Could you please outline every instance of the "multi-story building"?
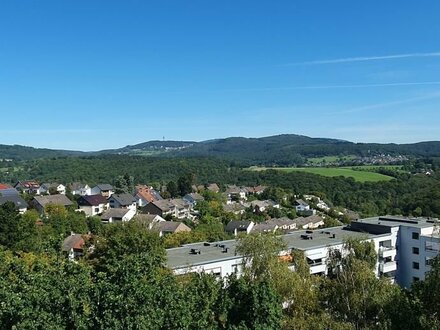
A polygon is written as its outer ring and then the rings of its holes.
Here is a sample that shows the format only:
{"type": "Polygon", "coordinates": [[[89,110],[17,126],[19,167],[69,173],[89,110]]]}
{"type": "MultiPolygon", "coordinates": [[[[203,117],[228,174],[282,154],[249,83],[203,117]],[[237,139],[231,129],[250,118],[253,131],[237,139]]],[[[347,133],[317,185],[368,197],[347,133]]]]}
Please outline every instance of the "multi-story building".
{"type": "MultiPolygon", "coordinates": [[[[386,277],[404,287],[409,287],[413,281],[424,279],[426,273],[430,268],[430,260],[438,254],[440,242],[439,237],[435,230],[435,220],[424,218],[413,219],[387,216],[364,219],[352,222],[349,226],[345,226],[314,230],[296,231],[281,236],[288,247],[285,251],[280,251],[280,256],[289,255],[293,249],[302,250],[307,260],[312,274],[327,275],[327,260],[331,249],[342,250],[345,240],[351,238],[373,241],[378,257],[375,274],[379,277],[386,277]]],[[[167,250],[168,260],[167,264],[177,275],[189,272],[204,272],[213,273],[219,277],[224,277],[232,273],[240,272],[243,259],[236,251],[237,240],[230,240],[214,243],[205,242],[185,245],[181,247],[167,250]]]]}

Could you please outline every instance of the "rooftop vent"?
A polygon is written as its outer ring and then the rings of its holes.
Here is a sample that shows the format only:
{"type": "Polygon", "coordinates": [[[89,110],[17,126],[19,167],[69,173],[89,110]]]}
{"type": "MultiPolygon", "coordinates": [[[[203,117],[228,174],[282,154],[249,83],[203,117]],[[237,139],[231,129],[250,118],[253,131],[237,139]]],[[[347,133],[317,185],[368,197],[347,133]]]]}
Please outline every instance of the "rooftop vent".
{"type": "Polygon", "coordinates": [[[190,254],[201,254],[201,250],[199,249],[192,248],[191,250],[190,248],[190,254]]]}

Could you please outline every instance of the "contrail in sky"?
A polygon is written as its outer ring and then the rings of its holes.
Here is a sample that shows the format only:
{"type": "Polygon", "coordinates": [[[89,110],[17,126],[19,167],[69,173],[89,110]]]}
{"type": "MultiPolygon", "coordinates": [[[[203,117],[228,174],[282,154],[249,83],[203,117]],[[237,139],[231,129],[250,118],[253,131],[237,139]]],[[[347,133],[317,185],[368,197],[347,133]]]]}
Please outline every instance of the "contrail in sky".
{"type": "Polygon", "coordinates": [[[400,54],[380,56],[351,57],[347,58],[332,59],[320,60],[309,61],[301,62],[286,64],[288,66],[309,65],[332,64],[358,62],[375,61],[380,60],[397,59],[410,58],[433,57],[440,57],[440,52],[432,52],[428,53],[414,53],[400,54]]]}
{"type": "Polygon", "coordinates": [[[323,85],[297,86],[275,87],[249,88],[237,89],[231,89],[219,90],[222,92],[236,92],[271,91],[296,90],[319,89],[334,89],[357,88],[363,88],[386,87],[408,86],[431,85],[440,85],[440,81],[424,81],[420,82],[399,82],[393,83],[359,84],[352,84],[330,85],[323,85]]]}

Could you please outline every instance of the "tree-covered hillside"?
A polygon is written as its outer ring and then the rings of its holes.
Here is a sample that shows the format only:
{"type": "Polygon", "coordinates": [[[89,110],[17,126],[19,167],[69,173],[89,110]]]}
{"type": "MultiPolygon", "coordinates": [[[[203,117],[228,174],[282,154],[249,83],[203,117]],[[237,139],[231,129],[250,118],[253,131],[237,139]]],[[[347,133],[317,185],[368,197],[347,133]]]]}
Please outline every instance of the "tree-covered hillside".
{"type": "Polygon", "coordinates": [[[244,166],[259,165],[295,166],[304,164],[307,158],[330,156],[349,156],[367,157],[381,154],[402,155],[417,157],[425,157],[440,156],[440,142],[436,141],[407,144],[388,144],[356,143],[334,139],[320,138],[312,138],[305,136],[290,134],[256,138],[232,137],[199,142],[185,141],[151,141],[116,149],[111,149],[88,153],[73,151],[42,149],[13,145],[15,146],[0,145],[0,158],[19,160],[25,160],[43,158],[66,156],[116,154],[162,157],[214,157],[236,163],[244,166]]]}

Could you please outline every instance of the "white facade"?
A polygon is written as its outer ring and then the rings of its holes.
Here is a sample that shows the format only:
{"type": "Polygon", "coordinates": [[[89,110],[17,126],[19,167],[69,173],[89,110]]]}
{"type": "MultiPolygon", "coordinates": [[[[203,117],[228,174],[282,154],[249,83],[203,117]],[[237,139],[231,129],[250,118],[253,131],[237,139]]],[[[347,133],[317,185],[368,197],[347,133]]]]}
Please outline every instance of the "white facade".
{"type": "Polygon", "coordinates": [[[434,232],[434,226],[425,227],[423,228],[408,226],[402,226],[399,235],[399,270],[397,276],[399,283],[404,287],[409,288],[412,282],[422,280],[424,280],[426,274],[430,269],[429,260],[435,257],[439,251],[439,241],[438,234],[434,232]]]}
{"type": "Polygon", "coordinates": [[[108,203],[104,204],[105,203],[102,203],[98,205],[82,205],[78,208],[86,214],[86,216],[93,216],[102,214],[104,211],[108,209],[108,203]]]}
{"type": "MultiPolygon", "coordinates": [[[[282,236],[288,247],[288,251],[281,251],[279,256],[290,254],[292,248],[303,251],[309,265],[311,274],[327,275],[327,261],[330,250],[334,249],[342,251],[344,240],[350,237],[358,238],[373,242],[378,256],[375,273],[379,277],[386,277],[403,287],[409,288],[413,281],[424,280],[426,274],[430,269],[430,261],[438,254],[440,247],[440,238],[432,219],[408,219],[396,217],[378,217],[353,221],[350,227],[336,227],[319,230],[296,231],[282,236]]],[[[218,276],[223,277],[240,271],[242,257],[235,252],[236,240],[214,243],[199,243],[186,245],[182,247],[167,250],[168,258],[168,266],[173,269],[176,274],[182,274],[188,272],[211,272],[218,276]]]]}
{"type": "Polygon", "coordinates": [[[90,187],[87,184],[75,190],[72,190],[72,194],[75,195],[85,196],[92,195],[92,191],[90,187]]]}

